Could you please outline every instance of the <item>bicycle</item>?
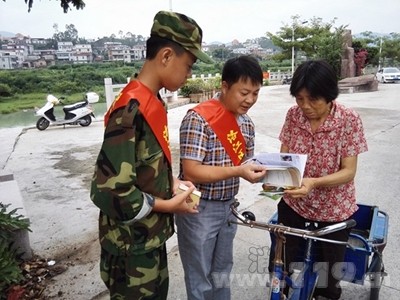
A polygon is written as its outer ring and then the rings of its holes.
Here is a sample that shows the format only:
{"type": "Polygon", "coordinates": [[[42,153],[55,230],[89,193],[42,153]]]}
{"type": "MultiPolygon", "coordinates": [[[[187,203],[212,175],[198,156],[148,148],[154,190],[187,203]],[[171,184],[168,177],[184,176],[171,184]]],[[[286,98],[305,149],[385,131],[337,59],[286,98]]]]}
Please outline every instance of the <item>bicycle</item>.
{"type": "Polygon", "coordinates": [[[369,277],[371,281],[370,300],[378,300],[380,288],[385,275],[382,254],[387,241],[388,225],[388,215],[377,208],[379,207],[359,204],[359,209],[354,215],[352,219],[325,227],[311,230],[300,229],[277,224],[277,212],[272,216],[268,223],[256,221],[255,215],[251,211],[246,211],[240,214],[237,209],[240,203],[236,201],[231,206],[232,214],[242,222],[230,221],[234,223],[240,225],[269,231],[271,238],[271,249],[275,248],[274,267],[273,271],[270,275],[270,291],[268,300],[280,300],[285,299],[282,288],[286,283],[291,289],[288,299],[293,300],[313,300],[313,293],[318,281],[318,273],[314,268],[313,245],[316,240],[338,244],[342,244],[347,246],[345,258],[345,262],[353,263],[354,269],[347,270],[342,279],[347,281],[363,285],[365,277],[369,277]],[[295,281],[284,272],[281,254],[285,235],[291,235],[307,239],[303,264],[302,268],[295,281]],[[337,241],[324,238],[326,235],[346,228],[352,228],[348,242],[337,241]]]}

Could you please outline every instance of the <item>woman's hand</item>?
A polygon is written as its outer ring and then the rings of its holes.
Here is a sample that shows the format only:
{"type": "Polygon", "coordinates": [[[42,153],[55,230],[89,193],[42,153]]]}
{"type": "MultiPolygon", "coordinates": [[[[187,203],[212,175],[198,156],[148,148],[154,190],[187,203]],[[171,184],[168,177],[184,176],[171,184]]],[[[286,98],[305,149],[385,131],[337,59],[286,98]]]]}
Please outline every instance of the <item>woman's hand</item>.
{"type": "Polygon", "coordinates": [[[296,189],[285,190],[284,193],[294,198],[299,198],[306,197],[315,187],[315,179],[313,178],[303,178],[302,185],[302,186],[296,189]]]}

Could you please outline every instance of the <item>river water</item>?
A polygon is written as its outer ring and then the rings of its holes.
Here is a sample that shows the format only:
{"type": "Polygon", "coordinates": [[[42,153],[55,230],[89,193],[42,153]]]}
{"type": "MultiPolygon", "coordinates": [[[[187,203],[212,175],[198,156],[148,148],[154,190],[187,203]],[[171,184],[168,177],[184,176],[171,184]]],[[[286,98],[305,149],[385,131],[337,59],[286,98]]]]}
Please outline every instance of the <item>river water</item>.
{"type": "MultiPolygon", "coordinates": [[[[35,109],[31,109],[8,114],[0,114],[0,128],[26,127],[35,126],[37,121],[39,117],[35,116],[35,109]]],[[[91,104],[94,109],[95,116],[103,116],[106,111],[106,103],[97,103],[91,104]]],[[[63,118],[62,106],[55,106],[55,116],[58,118],[63,118]]]]}

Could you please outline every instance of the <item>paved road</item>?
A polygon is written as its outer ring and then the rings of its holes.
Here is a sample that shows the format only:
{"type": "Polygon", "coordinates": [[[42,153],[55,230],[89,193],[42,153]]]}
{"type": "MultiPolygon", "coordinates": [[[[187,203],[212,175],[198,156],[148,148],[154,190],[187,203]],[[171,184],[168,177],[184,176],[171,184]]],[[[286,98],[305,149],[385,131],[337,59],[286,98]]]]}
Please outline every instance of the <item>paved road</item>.
{"type": "MultiPolygon", "coordinates": [[[[46,292],[52,297],[61,291],[63,295],[57,299],[107,299],[104,287],[98,276],[97,210],[88,198],[88,189],[94,161],[102,139],[102,122],[95,122],[87,128],[75,127],[57,127],[41,132],[35,129],[27,129],[21,133],[21,129],[0,129],[0,168],[13,173],[20,187],[26,209],[32,222],[31,244],[35,253],[68,266],[67,271],[52,280],[46,292]],[[21,135],[14,146],[15,137],[21,135]]],[[[361,114],[365,128],[370,152],[360,155],[358,172],[356,177],[357,195],[360,203],[375,204],[390,214],[389,242],[384,252],[384,259],[388,276],[381,291],[381,299],[397,299],[400,291],[400,271],[397,251],[400,247],[399,228],[400,203],[397,198],[400,193],[400,106],[400,84],[380,84],[377,92],[340,95],[339,101],[353,108],[361,114]]],[[[232,281],[232,299],[265,299],[267,291],[265,285],[266,275],[264,271],[266,255],[270,244],[267,232],[240,226],[235,241],[235,262],[232,281]]],[[[295,102],[289,95],[288,86],[273,86],[263,88],[257,103],[250,113],[256,125],[256,151],[279,151],[279,145],[277,138],[287,110],[295,102]]],[[[258,196],[259,186],[243,182],[238,198],[241,203],[240,208],[252,210],[260,220],[267,220],[276,209],[276,202],[258,196]]],[[[182,270],[174,236],[168,243],[170,268],[170,300],[185,299],[182,270]]],[[[171,145],[176,163],[177,157],[179,124],[184,114],[191,105],[186,105],[169,110],[171,145]]],[[[344,284],[343,299],[368,299],[368,284],[363,285],[344,284]]]]}

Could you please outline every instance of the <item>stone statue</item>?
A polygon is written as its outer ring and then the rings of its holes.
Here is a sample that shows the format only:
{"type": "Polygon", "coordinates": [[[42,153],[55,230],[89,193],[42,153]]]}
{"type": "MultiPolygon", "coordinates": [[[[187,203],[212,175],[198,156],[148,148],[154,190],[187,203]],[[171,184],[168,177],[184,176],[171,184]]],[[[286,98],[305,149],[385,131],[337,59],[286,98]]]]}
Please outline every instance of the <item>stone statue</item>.
{"type": "Polygon", "coordinates": [[[345,30],[343,34],[344,43],[342,51],[341,73],[341,78],[344,79],[342,78],[354,77],[356,74],[356,66],[354,60],[354,48],[350,47],[352,46],[352,39],[351,30],[345,30]]]}

